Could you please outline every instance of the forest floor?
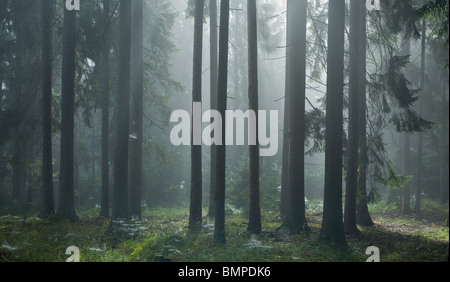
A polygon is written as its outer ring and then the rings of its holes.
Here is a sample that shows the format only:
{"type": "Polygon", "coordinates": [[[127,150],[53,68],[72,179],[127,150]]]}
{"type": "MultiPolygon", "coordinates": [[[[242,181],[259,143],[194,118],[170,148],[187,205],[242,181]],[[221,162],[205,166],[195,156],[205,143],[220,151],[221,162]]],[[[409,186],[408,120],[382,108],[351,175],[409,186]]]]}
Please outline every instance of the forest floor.
{"type": "Polygon", "coordinates": [[[80,251],[80,262],[148,262],[163,261],[186,262],[364,262],[371,256],[366,254],[367,248],[373,246],[379,248],[380,262],[439,262],[448,261],[449,247],[449,228],[445,224],[448,214],[448,207],[440,206],[434,203],[428,203],[421,215],[400,215],[395,210],[384,208],[371,208],[372,216],[375,225],[371,227],[359,227],[362,235],[357,238],[348,238],[348,248],[342,249],[319,242],[322,213],[308,211],[307,218],[310,232],[289,236],[280,229],[281,222],[278,214],[272,213],[263,214],[263,231],[261,235],[252,236],[246,232],[247,224],[246,217],[240,213],[228,213],[226,220],[227,243],[223,245],[214,243],[213,236],[214,225],[205,221],[200,231],[192,232],[188,230],[188,208],[144,210],[143,221],[125,222],[115,222],[115,228],[111,228],[110,220],[95,216],[99,210],[95,209],[78,213],[80,220],[74,223],[55,217],[43,220],[33,216],[15,216],[6,214],[0,215],[0,262],[22,261],[63,262],[67,260],[66,249],[70,246],[76,246],[80,251]]]}

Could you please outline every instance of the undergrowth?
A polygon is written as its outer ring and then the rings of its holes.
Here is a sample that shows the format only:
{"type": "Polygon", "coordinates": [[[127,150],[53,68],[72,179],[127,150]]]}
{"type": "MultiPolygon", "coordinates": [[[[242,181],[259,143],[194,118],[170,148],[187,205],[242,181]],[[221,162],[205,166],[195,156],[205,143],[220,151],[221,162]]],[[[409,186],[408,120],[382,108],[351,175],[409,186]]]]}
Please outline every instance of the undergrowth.
{"type": "Polygon", "coordinates": [[[425,203],[424,213],[420,215],[400,215],[393,211],[382,210],[386,207],[370,207],[375,225],[371,227],[359,227],[363,235],[359,238],[348,238],[348,248],[342,249],[319,242],[321,222],[321,213],[316,210],[307,212],[309,232],[293,235],[286,234],[281,227],[281,220],[278,213],[266,213],[262,215],[263,232],[257,236],[246,233],[247,220],[242,213],[228,213],[226,219],[227,244],[216,244],[213,238],[214,224],[204,219],[202,229],[192,233],[188,228],[188,208],[169,209],[158,208],[144,210],[142,220],[122,223],[122,233],[111,232],[111,220],[95,216],[99,210],[78,211],[80,221],[75,223],[59,218],[40,219],[35,216],[20,216],[5,215],[0,217],[0,261],[15,261],[64,262],[69,257],[65,253],[66,247],[75,246],[80,249],[80,262],[161,262],[165,261],[182,262],[344,262],[363,262],[369,257],[364,253],[369,246],[379,247],[381,261],[448,261],[449,228],[442,225],[448,215],[448,209],[436,206],[430,209],[435,203],[425,203]]]}

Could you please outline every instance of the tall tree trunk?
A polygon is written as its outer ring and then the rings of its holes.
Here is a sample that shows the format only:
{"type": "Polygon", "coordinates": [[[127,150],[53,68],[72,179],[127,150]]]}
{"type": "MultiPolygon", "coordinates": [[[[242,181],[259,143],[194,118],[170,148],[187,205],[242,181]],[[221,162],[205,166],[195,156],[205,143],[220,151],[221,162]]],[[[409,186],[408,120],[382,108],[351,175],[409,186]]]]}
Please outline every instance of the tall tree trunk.
{"type": "Polygon", "coordinates": [[[110,0],[103,0],[103,24],[105,29],[104,34],[102,57],[103,70],[102,77],[102,125],[101,148],[101,200],[101,205],[100,216],[107,218],[109,218],[109,116],[110,82],[110,68],[109,64],[110,52],[110,38],[109,36],[110,32],[109,28],[110,6],[110,0]]]}
{"type": "MultiPolygon", "coordinates": [[[[259,186],[259,158],[258,123],[258,75],[258,71],[257,20],[257,13],[256,0],[247,0],[248,22],[248,44],[249,62],[248,66],[249,78],[249,88],[248,92],[249,100],[249,109],[255,112],[256,116],[255,133],[256,131],[256,145],[249,145],[250,171],[250,198],[249,221],[247,230],[252,234],[257,234],[261,233],[261,220],[259,186]]],[[[251,128],[248,129],[251,133],[251,128]]]]}
{"type": "Polygon", "coordinates": [[[125,219],[128,215],[128,176],[129,136],[130,96],[130,76],[131,28],[132,1],[126,0],[120,2],[120,24],[119,66],[118,87],[117,112],[116,141],[114,151],[114,187],[112,219],[125,219]]]}
{"type": "Polygon", "coordinates": [[[286,217],[288,213],[288,205],[289,173],[290,137],[290,107],[291,103],[290,92],[291,64],[291,55],[292,51],[290,39],[290,33],[292,28],[292,14],[291,7],[292,1],[287,1],[287,8],[286,17],[287,21],[286,28],[286,60],[285,83],[285,91],[284,114],[283,146],[282,155],[282,165],[281,188],[280,211],[282,218],[286,217]]]}
{"type": "MultiPolygon", "coordinates": [[[[417,172],[415,200],[414,211],[417,214],[419,214],[421,210],[421,205],[422,183],[422,177],[423,155],[423,132],[418,132],[417,156],[418,160],[417,165],[417,172]]],[[[426,21],[422,20],[421,46],[421,64],[420,85],[422,96],[426,93],[424,88],[425,86],[425,59],[426,37],[426,21]]],[[[419,115],[422,116],[423,114],[424,105],[423,100],[419,102],[419,115]]]]}
{"type": "MultiPolygon", "coordinates": [[[[241,77],[240,70],[245,68],[243,61],[244,61],[243,54],[245,49],[243,41],[243,36],[236,36],[233,41],[232,55],[232,59],[230,58],[232,69],[230,71],[230,75],[233,88],[230,92],[230,96],[234,98],[229,100],[230,105],[228,107],[234,109],[240,107],[244,108],[247,101],[245,100],[245,93],[249,91],[244,86],[244,81],[241,81],[241,77]]],[[[232,22],[229,23],[233,25],[230,28],[232,34],[243,34],[242,26],[244,21],[240,11],[244,9],[241,6],[242,1],[238,0],[235,0],[229,3],[236,9],[233,15],[232,22]]],[[[244,153],[244,146],[232,146],[227,148],[227,165],[232,167],[234,166],[238,166],[244,153]]],[[[233,137],[237,134],[236,127],[233,127],[233,137]]],[[[245,132],[246,128],[244,128],[244,133],[245,132]]]]}
{"type": "MultiPolygon", "coordinates": [[[[403,163],[402,172],[405,177],[410,173],[410,133],[406,132],[403,135],[403,163]]],[[[410,184],[408,183],[402,188],[401,199],[401,209],[403,214],[409,214],[411,210],[410,209],[410,184]]],[[[410,39],[403,39],[402,46],[402,56],[410,56],[410,39]]]]}
{"type": "Polygon", "coordinates": [[[136,218],[140,219],[142,215],[141,206],[142,180],[142,153],[143,131],[143,77],[144,73],[143,64],[143,9],[143,0],[133,0],[133,7],[132,46],[131,57],[131,90],[133,97],[132,126],[132,131],[134,138],[130,139],[130,155],[129,200],[129,215],[136,218]]]}
{"type": "MultiPolygon", "coordinates": [[[[201,132],[197,132],[195,129],[197,126],[194,118],[192,119],[191,150],[191,183],[190,208],[189,225],[190,229],[198,229],[202,222],[202,149],[201,142],[195,142],[195,140],[201,138],[201,132]]],[[[194,104],[202,102],[202,57],[203,35],[204,2],[205,0],[196,0],[195,5],[194,42],[193,69],[193,79],[192,102],[193,102],[192,113],[196,110],[194,104]]],[[[196,115],[192,114],[193,117],[196,115]]]]}
{"type": "Polygon", "coordinates": [[[96,131],[97,129],[95,123],[95,116],[93,116],[91,120],[91,137],[91,145],[90,143],[91,149],[91,173],[90,177],[93,184],[95,182],[96,174],[95,175],[96,159],[96,131]]]}
{"type": "Polygon", "coordinates": [[[359,0],[350,0],[350,58],[349,99],[348,146],[348,153],[346,177],[346,186],[344,218],[344,230],[347,235],[356,236],[360,233],[356,225],[356,206],[357,190],[358,168],[359,132],[359,103],[361,74],[360,65],[360,46],[359,42],[360,38],[360,6],[364,3],[359,0]]]}
{"type": "MultiPolygon", "coordinates": [[[[4,52],[4,48],[2,47],[0,47],[0,85],[3,85],[4,76],[3,71],[3,64],[4,52]]],[[[0,87],[0,113],[2,113],[3,103],[3,87],[0,87]]],[[[3,36],[3,32],[1,30],[0,32],[0,36],[3,36]]],[[[4,19],[0,18],[0,23],[4,21],[2,20],[4,19]]],[[[2,164],[3,163],[0,163],[0,168],[2,164]]],[[[2,158],[1,155],[0,153],[0,158],[2,158]]]]}
{"type": "MultiPolygon", "coordinates": [[[[449,178],[448,149],[448,136],[448,118],[447,121],[443,121],[442,131],[440,138],[440,155],[439,159],[440,165],[439,180],[440,178],[439,193],[439,201],[444,204],[449,202],[449,178]]],[[[448,100],[447,96],[448,90],[448,69],[442,71],[442,96],[443,100],[442,107],[442,111],[444,112],[448,111],[448,100]]]]}
{"type": "MultiPolygon", "coordinates": [[[[3,71],[3,69],[4,47],[0,47],[0,85],[3,85],[4,76],[3,71]]],[[[3,148],[0,144],[0,170],[5,171],[5,162],[3,152],[3,148]]],[[[3,96],[4,98],[3,91],[3,87],[0,87],[0,118],[3,118],[3,96]]],[[[3,22],[3,17],[0,17],[0,22],[3,22]]],[[[0,36],[3,36],[3,31],[0,31],[0,36]]],[[[4,12],[0,11],[0,14],[4,12]]]]}
{"type": "Polygon", "coordinates": [[[62,94],[61,109],[62,113],[61,124],[61,139],[60,186],[58,206],[57,213],[73,221],[77,220],[77,216],[75,212],[74,203],[74,123],[75,86],[75,59],[76,37],[76,11],[70,11],[64,8],[63,54],[62,77],[62,94]]]}
{"type": "MultiPolygon", "coordinates": [[[[27,84],[27,90],[28,96],[26,99],[28,102],[26,113],[26,122],[27,126],[26,130],[25,157],[27,164],[31,164],[37,161],[36,156],[38,153],[36,148],[40,146],[40,141],[41,133],[38,134],[36,129],[37,127],[38,112],[39,104],[38,106],[40,96],[36,90],[32,88],[32,84],[27,84]]],[[[33,202],[34,194],[34,189],[33,185],[35,177],[31,171],[26,167],[25,178],[25,183],[26,203],[28,204],[33,202]]]]}
{"type": "Polygon", "coordinates": [[[24,25],[23,21],[25,17],[23,14],[25,2],[19,1],[15,1],[11,3],[11,9],[14,15],[13,20],[16,35],[15,50],[15,75],[13,83],[15,116],[16,127],[14,131],[14,156],[12,182],[12,199],[19,202],[23,200],[23,194],[25,190],[25,150],[24,123],[25,115],[24,107],[23,72],[23,61],[25,44],[23,39],[24,33],[24,25]]]}
{"type": "Polygon", "coordinates": [[[296,233],[301,231],[307,229],[307,225],[305,213],[305,197],[304,174],[304,155],[305,133],[305,106],[306,84],[306,26],[307,4],[307,0],[289,0],[292,15],[288,20],[292,20],[292,27],[289,34],[290,38],[291,58],[290,68],[291,68],[289,81],[290,81],[290,129],[289,161],[288,204],[288,213],[284,225],[289,228],[291,232],[296,233]]]}
{"type": "MultiPolygon", "coordinates": [[[[216,110],[217,108],[218,72],[218,59],[217,57],[218,45],[217,6],[217,0],[210,0],[210,92],[210,96],[211,110],[216,110]]],[[[210,193],[209,208],[208,215],[209,219],[213,219],[215,214],[215,193],[216,187],[215,183],[216,179],[216,171],[217,157],[216,147],[212,145],[211,150],[210,180],[210,193]]]]}
{"type": "Polygon", "coordinates": [[[346,245],[346,241],[343,224],[342,203],[343,131],[343,99],[344,77],[344,53],[345,11],[345,0],[334,0],[329,2],[328,40],[327,71],[326,121],[325,170],[324,197],[323,219],[320,236],[321,240],[334,242],[340,245],[346,245]]]}
{"type": "Polygon", "coordinates": [[[42,136],[42,171],[41,206],[40,217],[45,218],[54,214],[53,176],[52,159],[52,109],[51,105],[52,99],[52,25],[51,27],[53,16],[53,0],[41,0],[42,26],[42,62],[43,66],[42,75],[42,107],[43,111],[42,136]]]}
{"type": "Polygon", "coordinates": [[[81,124],[80,122],[80,118],[77,114],[74,129],[74,203],[75,207],[79,207],[80,205],[80,177],[81,157],[81,140],[80,128],[81,124]]]}
{"type": "Polygon", "coordinates": [[[360,5],[360,15],[361,19],[360,22],[361,26],[360,33],[360,74],[361,72],[360,82],[359,115],[359,159],[358,163],[359,168],[358,171],[356,207],[356,223],[362,226],[371,226],[374,224],[369,213],[367,199],[367,180],[368,158],[367,131],[367,113],[366,80],[366,71],[367,65],[366,61],[367,51],[367,30],[366,21],[367,11],[365,5],[360,5]]]}
{"type": "Polygon", "coordinates": [[[223,118],[222,119],[222,145],[218,146],[216,145],[217,154],[216,175],[216,189],[215,198],[216,204],[214,237],[215,241],[222,244],[226,243],[225,232],[225,183],[226,158],[225,135],[225,113],[227,106],[227,94],[228,72],[228,48],[229,26],[229,0],[222,0],[220,7],[220,25],[219,48],[218,84],[218,96],[217,109],[223,118]]]}
{"type": "MultiPolygon", "coordinates": [[[[409,164],[410,160],[410,137],[409,133],[403,133],[403,170],[402,172],[404,176],[407,176],[410,172],[409,164]]],[[[402,213],[405,214],[409,214],[411,210],[410,209],[410,185],[408,182],[402,189],[401,201],[402,205],[402,213]]]]}

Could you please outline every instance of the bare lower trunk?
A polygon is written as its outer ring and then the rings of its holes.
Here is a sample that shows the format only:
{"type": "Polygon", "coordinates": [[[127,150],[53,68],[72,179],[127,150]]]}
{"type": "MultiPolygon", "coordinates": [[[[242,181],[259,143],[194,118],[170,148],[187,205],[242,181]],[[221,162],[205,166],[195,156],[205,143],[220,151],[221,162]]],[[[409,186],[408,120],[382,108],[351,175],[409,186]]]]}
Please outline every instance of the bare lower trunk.
{"type": "Polygon", "coordinates": [[[247,230],[253,234],[257,234],[261,233],[261,217],[260,206],[259,183],[259,161],[260,153],[259,155],[258,124],[258,107],[259,109],[258,100],[258,62],[257,29],[257,15],[256,0],[248,0],[248,39],[249,45],[248,49],[249,55],[249,88],[248,92],[249,102],[249,109],[255,112],[256,116],[255,133],[256,131],[256,145],[249,145],[250,167],[250,200],[249,221],[247,230]]]}
{"type": "MultiPolygon", "coordinates": [[[[220,17],[219,59],[218,78],[218,98],[217,109],[223,118],[227,107],[227,94],[228,72],[228,48],[229,26],[229,0],[221,0],[220,17]]],[[[226,160],[225,137],[225,132],[222,132],[222,146],[215,146],[217,151],[216,180],[216,188],[215,199],[216,203],[215,220],[215,226],[214,235],[215,241],[222,244],[226,243],[225,232],[225,182],[226,160]]],[[[222,129],[225,130],[225,119],[222,119],[222,129]]]]}
{"type": "Polygon", "coordinates": [[[109,74],[110,76],[109,57],[110,48],[109,39],[109,30],[108,25],[110,13],[110,0],[103,0],[103,24],[105,28],[105,34],[103,50],[103,62],[102,85],[102,131],[101,152],[102,156],[101,161],[101,208],[100,215],[109,219],[109,127],[109,115],[110,83],[109,74]]]}
{"type": "MultiPolygon", "coordinates": [[[[217,41],[217,0],[210,0],[210,62],[211,60],[210,67],[210,87],[211,95],[210,99],[211,107],[210,105],[211,110],[217,110],[217,81],[218,77],[217,68],[217,48],[218,50],[217,41]]],[[[216,150],[215,146],[211,146],[211,151],[210,179],[210,195],[208,217],[213,220],[215,213],[215,193],[216,187],[215,183],[216,179],[216,165],[217,161],[216,150]]]]}
{"type": "Polygon", "coordinates": [[[324,200],[323,218],[321,232],[320,236],[321,240],[334,242],[340,245],[346,245],[346,241],[343,224],[342,203],[342,183],[343,141],[343,100],[344,78],[344,54],[345,10],[345,0],[334,0],[329,2],[329,12],[328,65],[326,113],[326,135],[324,200]]]}
{"type": "Polygon", "coordinates": [[[356,225],[357,182],[358,178],[358,164],[359,142],[359,118],[360,120],[359,109],[360,103],[359,103],[361,75],[360,66],[360,47],[359,43],[360,37],[360,5],[363,3],[359,0],[350,0],[350,67],[349,90],[349,105],[348,138],[348,152],[346,180],[345,208],[344,219],[344,228],[347,235],[358,235],[359,231],[356,225]]]}
{"type": "MultiPolygon", "coordinates": [[[[194,119],[192,119],[191,150],[191,188],[189,225],[190,229],[197,229],[202,224],[202,146],[192,142],[199,136],[194,136],[194,119]]],[[[194,113],[194,103],[202,103],[202,56],[203,34],[204,0],[196,0],[195,5],[194,41],[193,70],[193,88],[192,93],[193,111],[194,113]]]]}

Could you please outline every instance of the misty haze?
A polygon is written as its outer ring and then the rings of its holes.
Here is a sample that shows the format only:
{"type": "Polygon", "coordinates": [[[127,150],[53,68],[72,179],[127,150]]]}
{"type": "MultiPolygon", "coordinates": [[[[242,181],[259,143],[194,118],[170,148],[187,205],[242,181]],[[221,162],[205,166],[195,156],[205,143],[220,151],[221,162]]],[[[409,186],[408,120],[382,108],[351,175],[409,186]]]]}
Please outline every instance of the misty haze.
{"type": "Polygon", "coordinates": [[[5,262],[166,262],[185,263],[170,275],[177,277],[276,276],[271,268],[252,268],[194,269],[188,262],[446,262],[449,254],[449,62],[449,0],[395,0],[391,1],[323,0],[0,0],[0,266],[5,262]]]}

